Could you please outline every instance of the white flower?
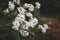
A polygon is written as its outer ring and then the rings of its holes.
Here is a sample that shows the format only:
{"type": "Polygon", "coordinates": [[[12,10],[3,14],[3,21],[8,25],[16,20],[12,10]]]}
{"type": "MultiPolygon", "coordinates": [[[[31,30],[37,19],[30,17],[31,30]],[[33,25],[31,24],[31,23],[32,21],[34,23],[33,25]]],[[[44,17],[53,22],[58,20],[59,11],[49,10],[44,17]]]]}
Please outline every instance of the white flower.
{"type": "Polygon", "coordinates": [[[29,36],[29,32],[24,30],[20,30],[20,34],[24,37],[25,37],[29,36]]]}
{"type": "Polygon", "coordinates": [[[16,25],[14,26],[19,25],[20,27],[19,21],[14,20],[16,21],[13,22],[13,25],[16,25]]]}
{"type": "Polygon", "coordinates": [[[28,23],[27,21],[26,26],[27,27],[29,28],[31,26],[29,21],[28,23]]]}
{"type": "Polygon", "coordinates": [[[46,29],[41,25],[38,25],[38,29],[42,29],[40,30],[44,33],[46,33],[46,29]]]}
{"type": "Polygon", "coordinates": [[[25,21],[25,15],[20,15],[20,19],[21,21],[25,21]]]}
{"type": "Polygon", "coordinates": [[[25,11],[26,11],[23,7],[19,7],[17,8],[19,13],[20,14],[21,14],[25,15],[25,11]]]}
{"type": "Polygon", "coordinates": [[[20,5],[20,0],[13,0],[13,2],[18,3],[16,4],[20,5]]]}
{"type": "Polygon", "coordinates": [[[34,11],[34,6],[31,4],[26,3],[23,5],[26,9],[27,7],[30,12],[33,11],[34,11]]]}
{"type": "Polygon", "coordinates": [[[46,29],[44,27],[41,31],[44,33],[46,33],[46,29]]]}
{"type": "Polygon", "coordinates": [[[35,27],[38,23],[38,19],[36,18],[34,18],[33,23],[35,27]]]}
{"type": "Polygon", "coordinates": [[[31,4],[29,4],[29,8],[27,9],[31,12],[32,11],[34,11],[34,6],[31,4]]]}
{"type": "Polygon", "coordinates": [[[30,25],[33,29],[35,25],[36,26],[38,23],[38,19],[37,18],[33,18],[33,19],[29,21],[30,23],[30,25]]]}
{"type": "Polygon", "coordinates": [[[18,30],[19,26],[20,26],[19,22],[15,20],[13,23],[13,24],[12,28],[16,30],[18,30]]]}
{"type": "Polygon", "coordinates": [[[25,25],[21,26],[24,28],[22,29],[28,30],[29,28],[29,26],[25,25]]]}
{"type": "Polygon", "coordinates": [[[22,15],[18,16],[14,19],[17,20],[20,22],[25,21],[25,15],[22,15]]]}
{"type": "Polygon", "coordinates": [[[8,7],[10,10],[14,10],[15,6],[13,2],[9,1],[8,7]]]}
{"type": "Polygon", "coordinates": [[[26,15],[27,16],[31,18],[32,19],[33,19],[33,15],[29,12],[27,12],[26,15]]]}
{"type": "Polygon", "coordinates": [[[34,28],[34,25],[32,21],[30,23],[30,27],[34,28]]]}
{"type": "Polygon", "coordinates": [[[19,30],[19,26],[17,24],[16,26],[12,26],[13,29],[15,30],[19,30]]]}
{"type": "Polygon", "coordinates": [[[39,9],[41,6],[42,5],[38,2],[34,3],[36,4],[35,8],[39,9]]]}
{"type": "Polygon", "coordinates": [[[26,8],[30,7],[29,6],[28,2],[27,4],[26,2],[23,6],[26,8]]]}
{"type": "Polygon", "coordinates": [[[9,11],[10,10],[6,9],[2,11],[5,13],[9,13],[9,11]]]}
{"type": "Polygon", "coordinates": [[[20,17],[16,17],[15,19],[16,21],[20,21],[20,17]]]}
{"type": "Polygon", "coordinates": [[[17,8],[19,13],[22,14],[20,13],[25,13],[26,10],[22,7],[19,7],[17,8]]]}
{"type": "Polygon", "coordinates": [[[47,24],[43,24],[45,29],[48,29],[48,25],[47,24]]]}
{"type": "Polygon", "coordinates": [[[25,27],[24,28],[28,30],[30,26],[31,27],[34,28],[33,22],[31,21],[24,21],[25,23],[25,27]]]}
{"type": "Polygon", "coordinates": [[[42,29],[40,28],[43,27],[42,25],[38,25],[38,29],[42,29]]]}

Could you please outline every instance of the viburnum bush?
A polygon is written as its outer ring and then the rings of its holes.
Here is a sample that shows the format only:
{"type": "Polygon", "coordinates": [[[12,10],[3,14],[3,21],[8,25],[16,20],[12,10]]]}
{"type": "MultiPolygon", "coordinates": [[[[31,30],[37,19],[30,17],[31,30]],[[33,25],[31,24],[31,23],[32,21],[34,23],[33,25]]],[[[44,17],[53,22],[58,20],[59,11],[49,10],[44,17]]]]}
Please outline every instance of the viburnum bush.
{"type": "Polygon", "coordinates": [[[30,31],[35,28],[39,29],[44,33],[46,33],[46,30],[49,29],[47,24],[42,24],[44,25],[39,24],[39,19],[38,21],[37,15],[35,14],[39,14],[36,12],[38,10],[38,12],[41,6],[42,5],[38,2],[35,2],[35,5],[27,3],[24,3],[22,6],[20,0],[12,0],[14,1],[9,1],[8,6],[8,8],[2,11],[6,14],[10,13],[10,12],[15,10],[16,11],[18,12],[13,14],[17,14],[13,21],[12,22],[13,26],[12,24],[12,29],[14,29],[14,30],[19,32],[22,37],[26,37],[35,32],[32,32],[36,30],[30,31]],[[17,6],[17,8],[15,4],[19,5],[17,6]],[[37,13],[34,14],[34,11],[37,13]],[[35,16],[33,15],[36,15],[36,16],[35,16]],[[31,28],[31,29],[30,30],[30,28],[31,28]]]}

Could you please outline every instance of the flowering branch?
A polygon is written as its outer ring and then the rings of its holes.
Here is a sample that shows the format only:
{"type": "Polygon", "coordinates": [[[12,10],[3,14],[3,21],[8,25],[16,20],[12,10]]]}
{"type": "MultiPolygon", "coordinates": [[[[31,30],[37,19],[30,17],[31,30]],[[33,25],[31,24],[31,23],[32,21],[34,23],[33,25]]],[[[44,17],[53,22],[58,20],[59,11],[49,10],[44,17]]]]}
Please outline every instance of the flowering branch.
{"type": "Polygon", "coordinates": [[[36,9],[40,9],[41,5],[39,2],[36,2],[35,4],[35,8],[34,5],[26,3],[23,5],[21,7],[20,2],[20,0],[13,0],[13,2],[11,1],[9,1],[8,8],[2,12],[7,13],[8,13],[13,10],[15,9],[15,4],[13,3],[18,3],[16,4],[20,5],[18,8],[17,6],[18,14],[12,23],[13,24],[12,28],[15,30],[18,30],[23,37],[25,37],[29,36],[30,32],[28,31],[30,27],[33,28],[36,26],[37,24],[38,26],[38,28],[39,30],[40,28],[43,33],[46,33],[47,28],[48,30],[48,25],[46,24],[43,25],[45,26],[39,25],[41,24],[38,25],[38,21],[39,21],[37,18],[33,17],[32,12],[36,9]],[[27,22],[26,17],[26,15],[29,19],[27,22]]]}

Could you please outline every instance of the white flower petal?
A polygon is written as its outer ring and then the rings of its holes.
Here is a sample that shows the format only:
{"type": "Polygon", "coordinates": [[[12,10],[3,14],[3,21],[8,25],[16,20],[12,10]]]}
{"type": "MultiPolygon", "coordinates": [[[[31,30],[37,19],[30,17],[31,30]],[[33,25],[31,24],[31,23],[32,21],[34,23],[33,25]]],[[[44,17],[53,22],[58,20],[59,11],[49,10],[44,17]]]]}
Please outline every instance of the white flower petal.
{"type": "Polygon", "coordinates": [[[6,9],[2,11],[5,13],[9,13],[9,11],[10,10],[6,9]]]}
{"type": "Polygon", "coordinates": [[[13,2],[18,3],[16,4],[20,5],[20,0],[13,0],[13,2]]]}
{"type": "Polygon", "coordinates": [[[31,4],[29,4],[29,8],[28,8],[30,12],[33,11],[34,11],[34,6],[31,4]]]}
{"type": "Polygon", "coordinates": [[[29,28],[29,26],[24,25],[22,26],[24,30],[25,29],[28,30],[29,28]]]}
{"type": "Polygon", "coordinates": [[[13,2],[9,1],[8,7],[10,10],[14,10],[15,6],[13,2]]]}
{"type": "Polygon", "coordinates": [[[21,14],[25,15],[25,11],[26,11],[23,7],[19,7],[17,8],[19,13],[20,14],[21,14]]]}
{"type": "Polygon", "coordinates": [[[17,17],[14,19],[20,22],[25,21],[25,15],[21,15],[17,17]]]}
{"type": "Polygon", "coordinates": [[[41,6],[42,5],[38,2],[34,3],[36,4],[35,8],[39,9],[41,6]]]}
{"type": "Polygon", "coordinates": [[[18,21],[14,21],[13,24],[14,25],[19,25],[20,27],[20,25],[18,21]]]}
{"type": "Polygon", "coordinates": [[[45,29],[48,29],[48,25],[47,24],[43,24],[45,29]]]}
{"type": "Polygon", "coordinates": [[[13,29],[15,30],[19,30],[19,26],[17,24],[16,26],[12,26],[13,29]]]}
{"type": "Polygon", "coordinates": [[[32,20],[33,18],[33,17],[32,13],[28,12],[27,11],[26,16],[27,16],[31,18],[32,20]]]}
{"type": "Polygon", "coordinates": [[[26,2],[23,6],[26,8],[30,7],[29,6],[28,2],[27,4],[26,2]]]}
{"type": "Polygon", "coordinates": [[[46,29],[44,29],[40,30],[44,33],[46,33],[46,29]]]}
{"type": "Polygon", "coordinates": [[[41,29],[43,26],[42,25],[38,25],[38,29],[41,29]]]}
{"type": "Polygon", "coordinates": [[[29,32],[24,30],[20,30],[20,34],[24,37],[25,37],[29,36],[29,32]]]}

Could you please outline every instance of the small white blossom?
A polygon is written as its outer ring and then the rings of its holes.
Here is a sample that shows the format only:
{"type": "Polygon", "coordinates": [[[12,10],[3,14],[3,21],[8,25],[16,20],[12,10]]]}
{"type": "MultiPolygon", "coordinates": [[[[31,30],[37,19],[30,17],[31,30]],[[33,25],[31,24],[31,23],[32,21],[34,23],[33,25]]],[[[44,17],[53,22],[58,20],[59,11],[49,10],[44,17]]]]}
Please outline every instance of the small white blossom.
{"type": "Polygon", "coordinates": [[[22,25],[23,29],[28,30],[29,28],[29,26],[27,25],[23,25],[23,27],[22,25]]]}
{"type": "Polygon", "coordinates": [[[38,25],[38,29],[42,29],[40,28],[43,27],[42,25],[38,25]]]}
{"type": "Polygon", "coordinates": [[[31,4],[29,4],[29,8],[27,9],[31,12],[32,11],[34,11],[34,6],[31,4]]]}
{"type": "Polygon", "coordinates": [[[42,5],[38,2],[34,3],[36,4],[35,8],[39,9],[41,6],[42,5]]]}
{"type": "Polygon", "coordinates": [[[14,19],[17,20],[20,22],[25,21],[25,15],[22,15],[18,16],[14,19]]]}
{"type": "Polygon", "coordinates": [[[17,24],[16,26],[12,26],[13,29],[15,30],[19,30],[19,26],[17,24]]]}
{"type": "Polygon", "coordinates": [[[28,31],[29,27],[30,27],[34,28],[33,23],[30,21],[23,21],[27,24],[25,24],[25,29],[27,29],[28,31]]]}
{"type": "Polygon", "coordinates": [[[13,23],[13,24],[12,28],[16,30],[18,30],[19,26],[20,26],[19,22],[15,20],[13,23]]]}
{"type": "Polygon", "coordinates": [[[26,25],[26,27],[30,27],[30,22],[27,22],[26,25]]]}
{"type": "Polygon", "coordinates": [[[24,30],[20,30],[20,34],[24,37],[25,37],[29,36],[29,32],[24,30]]]}
{"type": "Polygon", "coordinates": [[[33,29],[35,25],[36,26],[38,23],[38,22],[37,18],[33,18],[33,19],[29,21],[30,23],[30,25],[33,29]]]}
{"type": "Polygon", "coordinates": [[[43,24],[45,29],[48,29],[48,25],[47,24],[43,24]]]}
{"type": "Polygon", "coordinates": [[[20,5],[20,0],[13,0],[13,2],[18,3],[16,4],[20,5]]]}
{"type": "Polygon", "coordinates": [[[20,15],[20,19],[21,21],[25,21],[25,15],[20,15]]]}
{"type": "Polygon", "coordinates": [[[41,31],[44,33],[46,33],[46,29],[44,27],[41,31]]]}
{"type": "Polygon", "coordinates": [[[23,6],[26,8],[30,7],[29,6],[28,2],[27,4],[26,2],[23,6]]]}
{"type": "Polygon", "coordinates": [[[34,28],[34,25],[32,20],[30,23],[30,27],[34,28]]]}
{"type": "MultiPolygon", "coordinates": [[[[23,37],[26,37],[29,36],[29,32],[28,32],[29,31],[29,27],[34,28],[35,26],[37,26],[38,23],[38,19],[37,18],[33,18],[33,16],[31,12],[34,11],[34,5],[26,3],[23,6],[23,7],[20,6],[20,7],[17,7],[17,9],[19,14],[16,16],[15,20],[12,23],[13,24],[12,28],[15,30],[18,30],[23,37]],[[28,21],[25,19],[26,18],[26,16],[30,18],[29,21],[28,21]],[[28,10],[24,9],[27,8],[28,10]],[[29,11],[28,13],[27,11],[29,11]],[[20,27],[21,29],[19,29],[20,27]],[[27,30],[27,31],[26,31],[27,30]]],[[[9,1],[9,4],[8,4],[8,9],[4,10],[4,12],[9,13],[9,11],[14,10],[15,6],[14,3],[17,3],[18,5],[20,5],[20,0],[13,0],[13,2],[12,1],[9,1]],[[15,2],[13,3],[13,2],[15,2]],[[10,9],[8,10],[8,9],[10,9]]],[[[46,33],[46,30],[48,29],[48,25],[47,24],[43,24],[43,26],[42,25],[38,25],[38,29],[41,29],[41,30],[43,33],[46,33]]],[[[39,9],[41,7],[41,4],[38,2],[35,3],[36,6],[35,6],[36,9],[39,9]]]]}
{"type": "Polygon", "coordinates": [[[33,23],[35,27],[38,23],[38,19],[36,18],[34,18],[33,23]]]}
{"type": "Polygon", "coordinates": [[[9,13],[9,11],[10,10],[6,9],[2,11],[5,13],[9,13]]]}
{"type": "Polygon", "coordinates": [[[30,12],[33,11],[34,11],[34,6],[31,4],[26,3],[23,5],[26,9],[27,7],[30,12]]]}
{"type": "Polygon", "coordinates": [[[16,21],[20,21],[20,17],[16,17],[15,19],[16,21]]]}
{"type": "Polygon", "coordinates": [[[13,2],[9,1],[8,7],[10,10],[14,10],[15,6],[13,2]]]}
{"type": "Polygon", "coordinates": [[[19,14],[23,14],[24,15],[26,10],[22,7],[18,7],[17,9],[18,9],[19,14]]]}
{"type": "Polygon", "coordinates": [[[28,12],[27,11],[26,16],[27,16],[31,18],[32,20],[33,18],[33,17],[32,13],[28,12]]]}
{"type": "Polygon", "coordinates": [[[19,21],[16,21],[16,19],[13,23],[13,25],[19,25],[20,27],[19,21]]]}
{"type": "Polygon", "coordinates": [[[38,25],[38,29],[42,29],[40,30],[44,33],[46,33],[46,29],[41,25],[38,25]]]}

